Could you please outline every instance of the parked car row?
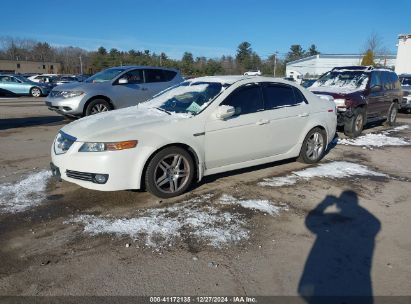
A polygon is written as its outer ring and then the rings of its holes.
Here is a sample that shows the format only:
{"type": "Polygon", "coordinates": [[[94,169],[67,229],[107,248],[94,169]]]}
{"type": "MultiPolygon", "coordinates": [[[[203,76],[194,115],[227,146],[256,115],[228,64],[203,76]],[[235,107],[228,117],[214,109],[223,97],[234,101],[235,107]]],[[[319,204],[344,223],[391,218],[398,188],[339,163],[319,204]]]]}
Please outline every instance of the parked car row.
{"type": "Polygon", "coordinates": [[[51,90],[53,86],[49,84],[45,83],[37,83],[30,80],[22,76],[18,75],[14,75],[0,74],[0,95],[28,95],[34,97],[47,96],[51,90]]]}
{"type": "Polygon", "coordinates": [[[37,75],[27,74],[0,74],[0,95],[26,95],[36,97],[47,96],[52,89],[57,86],[68,83],[78,83],[84,81],[87,77],[83,75],[68,75],[46,74],[37,75]]]}

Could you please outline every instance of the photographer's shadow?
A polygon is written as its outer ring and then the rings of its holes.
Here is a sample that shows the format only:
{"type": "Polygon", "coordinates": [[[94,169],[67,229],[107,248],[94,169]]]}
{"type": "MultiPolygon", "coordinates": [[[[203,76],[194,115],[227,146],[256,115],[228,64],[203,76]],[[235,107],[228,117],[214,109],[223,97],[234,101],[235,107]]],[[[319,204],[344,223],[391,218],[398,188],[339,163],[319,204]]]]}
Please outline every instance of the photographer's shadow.
{"type": "Polygon", "coordinates": [[[372,293],[371,270],[373,254],[375,243],[375,238],[381,227],[380,221],[368,211],[359,205],[357,194],[353,191],[344,191],[339,198],[332,196],[328,196],[307,215],[305,223],[308,229],[316,235],[316,240],[307,259],[304,270],[299,283],[298,292],[308,303],[320,303],[324,300],[330,301],[322,296],[338,297],[353,300],[352,296],[361,296],[361,303],[373,303],[372,293]],[[334,205],[339,212],[324,212],[327,208],[334,205]]]}

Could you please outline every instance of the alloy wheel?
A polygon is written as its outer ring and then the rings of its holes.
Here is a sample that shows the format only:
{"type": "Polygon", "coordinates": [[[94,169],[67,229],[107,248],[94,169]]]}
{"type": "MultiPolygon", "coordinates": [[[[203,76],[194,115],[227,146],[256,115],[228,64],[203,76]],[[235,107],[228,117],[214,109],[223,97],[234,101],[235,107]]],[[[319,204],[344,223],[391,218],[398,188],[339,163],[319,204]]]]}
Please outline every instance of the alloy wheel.
{"type": "Polygon", "coordinates": [[[190,172],[190,168],[188,160],[184,156],[180,154],[171,154],[162,158],[158,163],[155,169],[154,174],[154,181],[157,188],[161,191],[167,193],[174,193],[180,190],[186,185],[189,180],[190,172]]]}
{"type": "Polygon", "coordinates": [[[354,123],[355,131],[359,132],[361,131],[363,127],[363,123],[364,119],[363,120],[363,115],[359,114],[356,118],[354,123]]]}
{"type": "Polygon", "coordinates": [[[314,132],[309,138],[307,141],[307,145],[306,156],[311,160],[316,160],[321,157],[322,154],[324,149],[323,135],[322,134],[318,132],[314,132]]]}
{"type": "Polygon", "coordinates": [[[108,107],[107,106],[103,104],[98,103],[96,104],[92,107],[90,114],[91,114],[91,115],[103,112],[107,112],[108,111],[108,107]]]}
{"type": "Polygon", "coordinates": [[[32,91],[32,96],[35,97],[40,97],[41,93],[41,91],[37,88],[33,88],[32,91]]]}
{"type": "Polygon", "coordinates": [[[392,111],[391,109],[390,120],[392,122],[394,122],[396,118],[397,114],[397,108],[395,107],[393,107],[392,111]]]}

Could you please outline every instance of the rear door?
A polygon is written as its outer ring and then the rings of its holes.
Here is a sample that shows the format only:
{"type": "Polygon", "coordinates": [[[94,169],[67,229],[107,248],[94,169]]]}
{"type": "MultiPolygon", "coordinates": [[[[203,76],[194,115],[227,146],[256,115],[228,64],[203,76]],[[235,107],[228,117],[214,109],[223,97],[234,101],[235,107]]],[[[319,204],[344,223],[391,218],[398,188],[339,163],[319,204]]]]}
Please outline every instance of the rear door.
{"type": "Polygon", "coordinates": [[[392,103],[395,98],[394,97],[396,77],[394,77],[394,73],[386,71],[382,71],[381,73],[382,75],[382,79],[384,91],[383,96],[380,103],[379,112],[380,116],[387,116],[390,107],[392,103]]]}
{"type": "Polygon", "coordinates": [[[144,72],[145,79],[145,83],[147,98],[150,98],[160,92],[175,84],[171,80],[176,76],[176,72],[159,69],[145,69],[144,72]]]}
{"type": "Polygon", "coordinates": [[[290,85],[279,83],[263,83],[263,93],[266,113],[270,123],[268,125],[270,129],[269,135],[266,139],[270,144],[273,150],[272,154],[277,155],[286,153],[296,145],[301,137],[304,131],[310,115],[310,108],[305,98],[300,90],[290,85]]]}
{"type": "Polygon", "coordinates": [[[367,109],[367,116],[370,118],[376,117],[381,115],[381,108],[384,101],[384,87],[381,72],[377,71],[372,71],[370,78],[369,91],[367,109]]]}

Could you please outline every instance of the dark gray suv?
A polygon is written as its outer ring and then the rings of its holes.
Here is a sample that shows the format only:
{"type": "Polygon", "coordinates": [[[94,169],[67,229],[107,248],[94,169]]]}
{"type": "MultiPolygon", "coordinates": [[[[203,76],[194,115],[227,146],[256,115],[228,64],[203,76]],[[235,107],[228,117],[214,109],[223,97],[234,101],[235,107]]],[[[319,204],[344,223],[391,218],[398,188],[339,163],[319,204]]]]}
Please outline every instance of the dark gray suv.
{"type": "Polygon", "coordinates": [[[122,66],[107,69],[100,72],[81,82],[63,84],[54,88],[47,97],[46,104],[49,109],[66,116],[78,117],[85,116],[116,109],[132,106],[149,99],[161,91],[177,84],[184,80],[178,70],[157,67],[137,66],[122,66]]]}

